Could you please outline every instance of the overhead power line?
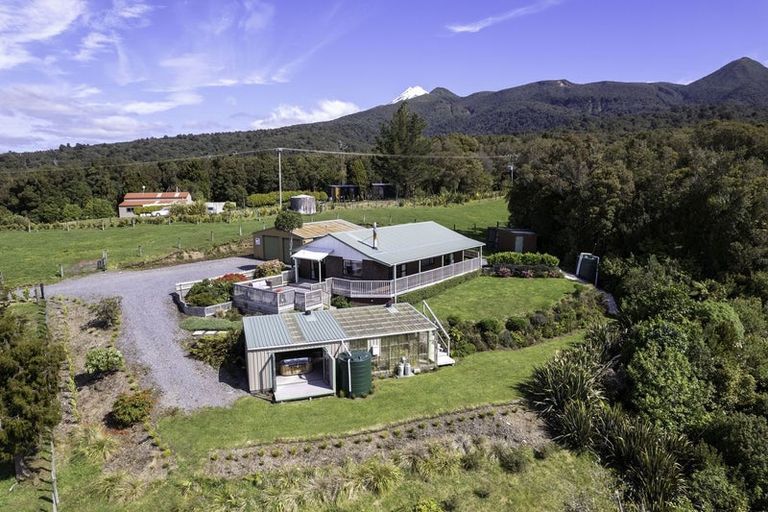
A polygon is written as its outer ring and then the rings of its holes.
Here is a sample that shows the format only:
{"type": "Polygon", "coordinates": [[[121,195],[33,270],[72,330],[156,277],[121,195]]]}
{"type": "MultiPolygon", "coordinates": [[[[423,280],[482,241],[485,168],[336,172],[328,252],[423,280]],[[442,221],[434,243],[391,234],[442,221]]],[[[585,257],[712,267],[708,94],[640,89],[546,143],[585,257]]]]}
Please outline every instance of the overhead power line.
{"type": "MultiPolygon", "coordinates": [[[[111,163],[107,162],[95,164],[96,169],[113,168],[118,167],[122,168],[166,164],[180,162],[205,160],[228,157],[247,156],[265,153],[278,153],[284,152],[357,157],[372,157],[402,159],[421,159],[425,160],[436,159],[469,160],[508,160],[512,155],[491,155],[471,154],[457,155],[433,153],[417,155],[389,154],[385,153],[299,148],[275,147],[225,153],[209,154],[158,160],[118,162],[111,163]]],[[[12,175],[17,174],[29,174],[57,172],[85,171],[94,168],[94,164],[85,166],[72,166],[49,168],[12,169],[0,169],[0,174],[12,175]]]]}

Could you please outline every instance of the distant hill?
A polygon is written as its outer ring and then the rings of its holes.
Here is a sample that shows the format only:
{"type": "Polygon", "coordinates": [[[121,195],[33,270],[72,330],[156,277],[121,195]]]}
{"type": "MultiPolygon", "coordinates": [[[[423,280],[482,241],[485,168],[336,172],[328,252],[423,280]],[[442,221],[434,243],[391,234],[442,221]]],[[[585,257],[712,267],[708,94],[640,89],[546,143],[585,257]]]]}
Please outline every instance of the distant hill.
{"type": "MultiPolygon", "coordinates": [[[[553,130],[640,129],[669,125],[674,126],[720,117],[768,120],[768,68],[750,58],[741,58],[690,84],[601,82],[576,84],[564,79],[543,81],[493,92],[480,92],[461,97],[442,87],[408,99],[409,108],[426,119],[428,135],[436,135],[460,132],[472,135],[499,135],[553,130]]],[[[62,147],[58,150],[0,154],[0,169],[25,168],[73,163],[80,164],[107,159],[111,161],[143,161],[155,159],[181,158],[216,153],[233,153],[262,148],[293,147],[335,149],[340,141],[351,149],[368,149],[373,143],[381,123],[390,118],[400,104],[387,104],[327,122],[264,130],[154,138],[122,143],[62,147]]]]}

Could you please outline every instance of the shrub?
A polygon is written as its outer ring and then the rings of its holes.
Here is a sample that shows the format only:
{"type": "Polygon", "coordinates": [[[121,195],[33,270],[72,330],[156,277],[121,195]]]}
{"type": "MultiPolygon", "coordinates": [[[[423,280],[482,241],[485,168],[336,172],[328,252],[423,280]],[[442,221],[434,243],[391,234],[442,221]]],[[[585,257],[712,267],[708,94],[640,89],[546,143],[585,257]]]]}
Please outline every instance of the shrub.
{"type": "Polygon", "coordinates": [[[412,507],[412,512],[444,512],[444,510],[437,501],[431,498],[422,498],[412,507]]]}
{"type": "Polygon", "coordinates": [[[103,375],[115,372],[123,368],[124,362],[123,356],[120,351],[112,347],[106,348],[97,348],[89,350],[86,355],[85,367],[87,372],[92,375],[103,375]]]}
{"type": "Polygon", "coordinates": [[[119,323],[121,310],[120,306],[121,306],[120,298],[115,297],[113,298],[106,298],[101,300],[90,308],[95,317],[91,324],[104,329],[112,328],[119,323]]]}
{"type": "Polygon", "coordinates": [[[535,449],[534,450],[534,457],[539,460],[545,460],[555,454],[559,450],[558,445],[552,442],[548,442],[543,445],[535,449]]]}
{"type": "Polygon", "coordinates": [[[150,390],[145,390],[136,393],[119,395],[113,406],[111,413],[111,420],[118,428],[126,428],[144,421],[148,419],[152,409],[153,401],[150,390]]]}
{"type": "Polygon", "coordinates": [[[529,325],[528,318],[516,317],[508,317],[505,323],[506,329],[511,332],[518,332],[523,331],[527,329],[529,325]]]}
{"type": "Polygon", "coordinates": [[[476,323],[476,326],[481,333],[485,333],[488,332],[493,333],[497,333],[502,330],[502,326],[500,321],[491,317],[486,319],[482,319],[476,323]]]}
{"type": "Polygon", "coordinates": [[[560,262],[557,257],[543,253],[529,253],[507,252],[498,252],[487,257],[487,261],[489,265],[501,265],[499,264],[534,266],[538,265],[550,267],[557,267],[560,262]]]}
{"type": "Polygon", "coordinates": [[[200,337],[191,339],[187,344],[187,348],[189,355],[195,359],[202,361],[217,369],[223,366],[239,366],[242,362],[242,353],[241,332],[236,330],[225,333],[200,337]]]}
{"type": "Polygon", "coordinates": [[[364,487],[371,492],[377,495],[382,495],[392,490],[399,484],[403,477],[401,469],[391,462],[385,462],[375,459],[371,459],[358,468],[358,475],[364,487]]]}
{"type": "Polygon", "coordinates": [[[348,308],[352,307],[351,301],[347,298],[343,296],[338,295],[334,295],[331,301],[331,306],[341,309],[348,308]]]}
{"type": "Polygon", "coordinates": [[[501,467],[506,471],[512,473],[519,473],[525,471],[531,463],[531,457],[528,450],[523,447],[502,447],[498,449],[497,456],[501,467]]]}
{"type": "Polygon", "coordinates": [[[227,302],[232,300],[233,283],[225,280],[218,279],[214,280],[205,279],[202,281],[194,284],[187,293],[184,300],[190,305],[204,307],[227,302]]]}
{"type": "Polygon", "coordinates": [[[275,259],[267,261],[257,266],[254,273],[254,278],[260,278],[278,275],[284,270],[285,266],[280,260],[275,259]]]}

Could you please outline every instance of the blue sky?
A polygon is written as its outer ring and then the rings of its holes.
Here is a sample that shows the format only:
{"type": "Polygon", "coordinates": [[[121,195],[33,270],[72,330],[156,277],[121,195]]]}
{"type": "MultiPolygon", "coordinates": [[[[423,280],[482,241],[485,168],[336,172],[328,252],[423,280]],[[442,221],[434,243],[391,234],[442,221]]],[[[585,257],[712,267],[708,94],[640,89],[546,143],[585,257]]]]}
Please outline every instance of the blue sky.
{"type": "Polygon", "coordinates": [[[299,0],[0,0],[0,151],[48,148],[67,143],[96,143],[184,133],[243,130],[326,120],[390,101],[406,88],[417,84],[429,90],[442,85],[463,96],[481,90],[496,90],[538,80],[563,78],[580,83],[601,80],[690,82],[743,55],[768,63],[768,2],[761,0],[699,1],[685,0],[543,0],[431,1],[299,0]]]}

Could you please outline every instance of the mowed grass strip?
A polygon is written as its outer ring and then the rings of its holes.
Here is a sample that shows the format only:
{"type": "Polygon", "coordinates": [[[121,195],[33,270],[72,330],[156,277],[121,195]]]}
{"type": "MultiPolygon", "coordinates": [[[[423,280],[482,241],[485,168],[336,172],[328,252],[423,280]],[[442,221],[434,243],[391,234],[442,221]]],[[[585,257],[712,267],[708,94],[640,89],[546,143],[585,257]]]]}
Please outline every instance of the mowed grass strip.
{"type": "Polygon", "coordinates": [[[189,461],[200,461],[210,449],[241,446],[250,441],[255,443],[272,441],[277,438],[295,438],[356,431],[414,418],[427,416],[475,405],[504,402],[521,397],[519,386],[529,376],[533,368],[549,359],[555,352],[584,337],[581,331],[529,347],[513,351],[493,351],[474,354],[458,361],[455,367],[444,367],[435,372],[408,379],[390,379],[376,380],[376,392],[367,398],[354,400],[331,397],[322,399],[279,404],[271,404],[263,400],[249,397],[239,400],[231,408],[212,408],[189,414],[166,417],[160,421],[159,428],[162,438],[170,443],[174,451],[189,461]]]}
{"type": "Polygon", "coordinates": [[[493,318],[503,321],[510,316],[524,316],[538,310],[550,307],[565,295],[574,291],[579,284],[569,280],[558,278],[538,278],[534,279],[516,278],[503,278],[488,276],[480,276],[441,293],[426,301],[443,323],[450,316],[455,316],[465,320],[474,320],[493,318]]]}
{"type": "MultiPolygon", "coordinates": [[[[7,285],[15,286],[58,281],[59,264],[69,266],[85,260],[94,261],[101,257],[102,250],[108,251],[110,269],[121,268],[131,264],[162,259],[178,251],[178,243],[185,251],[203,251],[216,245],[233,242],[240,238],[240,225],[245,239],[250,239],[251,233],[273,225],[274,217],[264,217],[243,222],[200,224],[176,223],[168,225],[139,225],[132,227],[97,229],[32,231],[0,231],[0,269],[7,285]],[[139,245],[143,249],[139,255],[139,245]]],[[[397,207],[356,209],[352,208],[339,208],[304,218],[304,222],[340,218],[359,223],[363,222],[385,224],[432,220],[481,239],[485,228],[507,218],[506,205],[504,199],[490,199],[442,207],[397,207]]]]}

